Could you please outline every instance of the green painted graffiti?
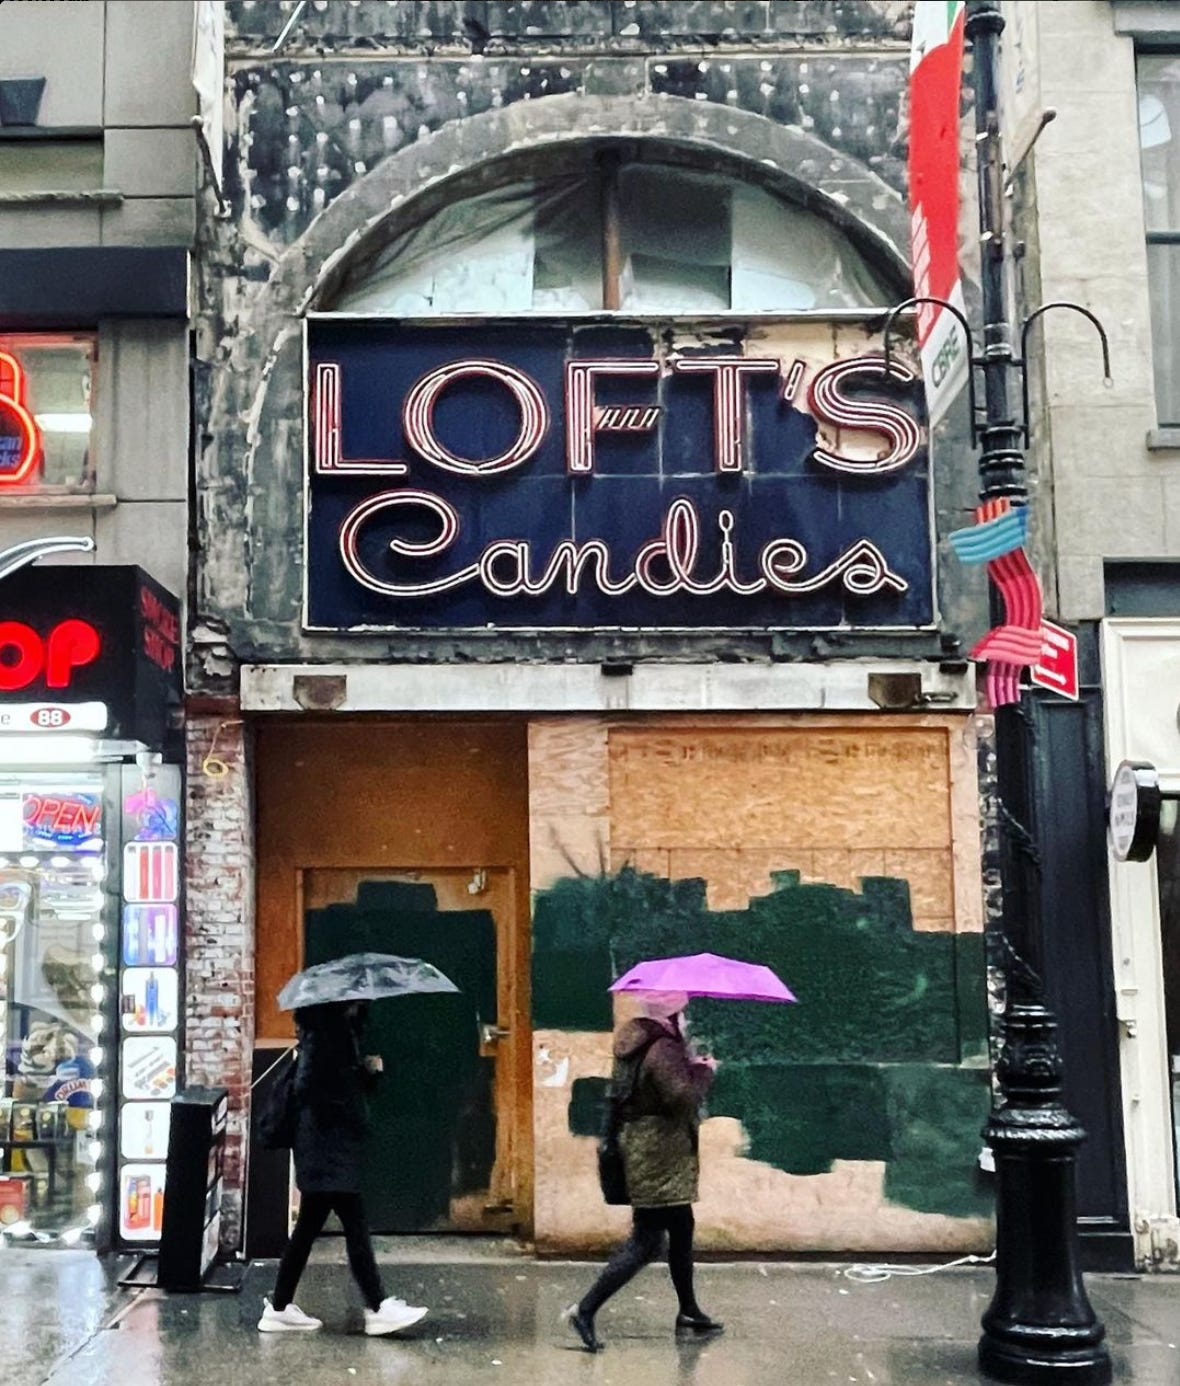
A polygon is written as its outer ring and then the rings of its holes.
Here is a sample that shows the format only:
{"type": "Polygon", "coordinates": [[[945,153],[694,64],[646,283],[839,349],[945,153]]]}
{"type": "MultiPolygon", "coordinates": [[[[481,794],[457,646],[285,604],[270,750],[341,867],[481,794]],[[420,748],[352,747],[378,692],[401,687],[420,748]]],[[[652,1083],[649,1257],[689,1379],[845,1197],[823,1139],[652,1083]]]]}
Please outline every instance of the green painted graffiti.
{"type": "MultiPolygon", "coordinates": [[[[990,1212],[991,1200],[974,1164],[988,1101],[984,961],[982,936],[914,931],[906,881],[866,877],[860,893],[825,884],[802,885],[797,872],[776,873],[771,894],[751,900],[746,910],[709,911],[703,880],[670,881],[626,868],[613,876],[561,880],[534,900],[534,1021],[539,1028],[608,1030],[612,1023],[609,982],[641,958],[707,950],[767,963],[789,982],[801,1001],[786,1007],[698,1000],[690,1008],[690,1027],[697,1042],[724,1060],[708,1106],[711,1115],[736,1117],[743,1125],[749,1157],[801,1176],[827,1172],[835,1159],[885,1161],[887,1197],[916,1210],[962,1216],[990,1212]]],[[[571,1132],[590,1135],[601,1130],[604,1079],[575,1082],[568,1115],[571,1132]]]]}

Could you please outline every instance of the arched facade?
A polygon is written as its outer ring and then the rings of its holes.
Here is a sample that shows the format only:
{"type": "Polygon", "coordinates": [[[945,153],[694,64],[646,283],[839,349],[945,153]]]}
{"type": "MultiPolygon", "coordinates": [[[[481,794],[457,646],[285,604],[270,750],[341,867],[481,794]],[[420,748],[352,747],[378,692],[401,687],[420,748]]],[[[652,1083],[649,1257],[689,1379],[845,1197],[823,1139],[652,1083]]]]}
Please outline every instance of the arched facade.
{"type": "MultiPolygon", "coordinates": [[[[342,285],[403,230],[452,202],[561,166],[575,149],[637,154],[755,185],[826,220],[904,297],[909,233],[898,159],[906,6],[873,3],[841,31],[838,62],[795,33],[733,59],[703,60],[674,18],[662,38],[594,35],[608,57],[595,65],[569,36],[516,34],[506,41],[552,49],[546,58],[408,61],[396,36],[348,47],[362,18],[343,5],[311,17],[348,62],[303,48],[277,63],[239,14],[228,189],[235,215],[212,228],[202,258],[198,355],[205,366],[196,460],[197,533],[189,674],[190,700],[189,1077],[235,1088],[226,1236],[238,1237],[251,1074],[289,1031],[272,998],[286,974],[340,940],[410,952],[452,936],[484,941],[440,958],[472,1000],[480,1048],[465,1058],[442,1029],[428,1059],[468,1094],[453,1127],[422,1124],[409,1164],[447,1170],[378,1211],[376,1225],[515,1231],[551,1250],[595,1248],[612,1235],[593,1181],[594,1132],[610,1053],[610,969],[630,953],[737,949],[753,937],[811,996],[793,1055],[781,1030],[702,1010],[698,1033],[731,1055],[706,1127],[702,1238],[716,1249],[976,1250],[990,1241],[989,1203],[972,1166],[987,1086],[975,725],[970,680],[945,658],[986,614],[936,544],[972,500],[971,464],[947,433],[932,469],[916,387],[895,376],[896,397],[843,370],[879,350],[880,314],[859,312],[632,320],[606,314],[529,326],[531,357],[514,356],[519,321],[448,322],[428,353],[421,327],[325,317],[342,285]],[[395,452],[348,473],[362,445],[346,421],[391,408],[380,388],[358,388],[370,350],[422,406],[389,416],[414,465],[436,458],[434,515],[463,505],[445,398],[515,420],[505,382],[535,391],[543,424],[497,484],[501,496],[537,475],[584,507],[570,528],[534,537],[540,560],[581,588],[544,621],[509,616],[510,530],[463,518],[501,548],[472,561],[501,607],[400,624],[384,615],[391,573],[372,566],[431,544],[438,531],[366,529],[365,508],[398,487],[395,452]],[[788,429],[787,463],[768,445],[763,469],[779,490],[747,494],[740,405],[731,438],[717,422],[724,390],[699,390],[736,360],[755,364],[737,393],[756,430],[788,429]],[[673,426],[699,475],[627,487],[629,461],[595,469],[594,446],[644,447],[673,426]],[[573,454],[571,365],[639,360],[658,396],[617,397],[591,379],[580,464],[573,454]],[[694,524],[736,616],[652,618],[671,585],[710,600],[685,555],[694,524]],[[378,605],[324,618],[313,565],[343,556],[355,537],[348,601],[376,582],[378,605]],[[740,602],[753,593],[812,602],[818,574],[841,594],[830,607],[744,618],[740,602]],[[352,511],[319,548],[316,525],[338,493],[352,511]],[[885,1021],[838,999],[862,980],[885,1021]],[[886,541],[875,531],[878,504],[909,517],[886,541]],[[570,622],[597,570],[599,614],[570,622]],[[753,549],[733,557],[739,529],[772,524],[753,549]]],[[[493,425],[464,455],[487,459],[498,445],[493,425]]],[[[249,1179],[282,1181],[255,1151],[249,1179]]],[[[547,514],[540,500],[516,506],[512,520],[547,514]]],[[[406,1072],[422,1059],[400,1038],[406,1072]]]]}
{"type": "MultiPolygon", "coordinates": [[[[265,279],[238,283],[232,319],[211,313],[206,330],[221,333],[219,362],[210,375],[209,418],[236,425],[207,429],[198,463],[201,560],[197,573],[197,621],[228,632],[231,649],[248,630],[264,626],[272,640],[285,630],[271,654],[293,659],[305,651],[297,628],[302,576],[292,561],[301,532],[303,429],[302,332],[305,315],[329,298],[347,267],[395,232],[442,206],[561,158],[563,151],[589,143],[632,144],[755,183],[828,219],[897,283],[900,299],[908,278],[908,216],[901,196],[864,164],[802,131],[785,128],[761,115],[670,96],[652,98],[570,95],[525,102],[449,124],[383,159],[337,196],[275,260],[264,259],[265,279]]],[[[209,683],[215,689],[225,656],[212,641],[209,683]]],[[[219,282],[216,251],[207,260],[219,282]]],[[[413,641],[400,647],[413,658],[413,641]]]]}

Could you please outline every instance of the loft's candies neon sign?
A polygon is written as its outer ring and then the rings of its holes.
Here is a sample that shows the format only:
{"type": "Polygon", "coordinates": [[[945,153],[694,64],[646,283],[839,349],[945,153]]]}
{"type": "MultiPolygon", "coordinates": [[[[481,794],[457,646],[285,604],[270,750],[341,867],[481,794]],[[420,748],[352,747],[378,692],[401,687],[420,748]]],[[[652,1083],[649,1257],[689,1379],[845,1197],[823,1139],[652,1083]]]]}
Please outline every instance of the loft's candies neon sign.
{"type": "MultiPolygon", "coordinates": [[[[908,583],[890,568],[879,548],[862,536],[817,574],[802,576],[810,557],[799,540],[782,536],[762,546],[756,577],[742,579],[737,569],[733,511],[719,511],[720,565],[713,574],[698,574],[702,518],[690,498],[676,497],[667,508],[659,531],[640,548],[629,571],[612,575],[610,550],[603,539],[559,540],[545,562],[535,562],[527,539],[509,538],[488,543],[477,561],[431,581],[404,582],[373,573],[362,558],[360,536],[369,521],[410,515],[439,527],[433,538],[388,538],[386,550],[402,560],[437,557],[452,546],[460,531],[460,515],[447,499],[415,485],[367,496],[343,521],[338,540],[341,560],[354,581],[372,591],[398,598],[435,596],[475,581],[497,597],[539,596],[558,587],[575,596],[585,575],[610,598],[638,590],[649,596],[777,593],[803,596],[837,580],[852,595],[907,591],[908,583]]],[[[402,406],[402,426],[406,442],[418,457],[444,471],[477,479],[518,469],[536,454],[551,427],[550,410],[540,387],[527,373],[505,362],[464,358],[433,369],[413,384],[402,406]],[[452,384],[481,378],[503,387],[518,411],[517,436],[498,456],[480,459],[462,457],[449,450],[435,433],[434,408],[452,384]]],[[[784,401],[793,402],[808,368],[802,359],[787,363],[775,358],[671,356],[666,363],[650,359],[576,359],[564,363],[564,460],[569,477],[594,475],[596,436],[602,433],[644,433],[656,430],[664,409],[657,404],[598,405],[594,394],[597,380],[625,377],[655,381],[666,372],[712,383],[712,468],[719,475],[740,473],[748,466],[747,391],[756,379],[773,377],[784,401]]],[[[815,372],[807,392],[808,408],[821,426],[883,437],[885,445],[872,454],[849,452],[820,433],[811,457],[821,468],[872,479],[900,471],[917,455],[923,438],[917,421],[905,410],[887,402],[859,400],[844,392],[851,378],[886,374],[882,357],[864,356],[831,362],[815,372]]],[[[311,449],[316,475],[404,475],[409,469],[404,461],[343,457],[341,366],[335,362],[319,362],[313,371],[311,449]]],[[[888,369],[891,381],[911,385],[914,375],[895,361],[888,369]]]]}
{"type": "Polygon", "coordinates": [[[70,685],[74,671],[95,661],[101,653],[101,639],[97,630],[87,622],[77,619],[68,619],[55,626],[44,639],[32,627],[17,621],[0,621],[0,693],[25,689],[43,675],[47,688],[62,689],[70,685]]]}
{"type": "MultiPolygon", "coordinates": [[[[417,455],[443,470],[476,477],[511,471],[532,459],[550,428],[550,410],[539,385],[525,372],[504,362],[465,358],[431,370],[412,386],[402,406],[402,423],[406,441],[417,455]],[[482,459],[463,458],[450,451],[434,432],[434,409],[443,394],[458,382],[482,378],[503,386],[519,410],[517,438],[499,456],[482,459]]],[[[653,431],[664,412],[660,405],[599,406],[595,399],[595,382],[609,377],[658,378],[665,372],[713,382],[713,469],[719,473],[740,473],[746,464],[746,385],[756,377],[782,377],[782,398],[793,401],[808,364],[798,359],[789,365],[775,358],[672,356],[665,365],[654,359],[576,359],[564,363],[565,466],[569,475],[590,475],[595,467],[594,439],[599,433],[653,431]]],[[[922,443],[920,426],[908,411],[887,402],[857,400],[844,393],[844,385],[855,377],[884,376],[884,361],[877,355],[834,361],[816,371],[808,390],[809,409],[822,426],[884,436],[887,446],[874,456],[859,456],[841,451],[820,437],[812,456],[827,469],[854,475],[877,476],[899,471],[913,459],[922,443]]],[[[316,475],[404,475],[408,469],[404,461],[343,457],[341,367],[337,362],[319,362],[313,370],[311,451],[316,475]]],[[[897,361],[890,362],[890,381],[910,385],[915,376],[897,361]]]]}
{"type": "Polygon", "coordinates": [[[40,431],[26,404],[26,387],[24,371],[16,357],[0,350],[0,486],[17,486],[26,481],[41,457],[42,447],[40,431]]]}

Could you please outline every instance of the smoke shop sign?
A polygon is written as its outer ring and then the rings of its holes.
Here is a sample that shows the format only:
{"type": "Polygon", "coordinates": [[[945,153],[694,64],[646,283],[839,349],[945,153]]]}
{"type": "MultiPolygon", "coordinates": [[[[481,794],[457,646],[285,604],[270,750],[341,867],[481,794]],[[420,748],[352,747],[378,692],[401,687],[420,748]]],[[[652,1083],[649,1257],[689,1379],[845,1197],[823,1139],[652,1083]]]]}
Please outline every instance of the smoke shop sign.
{"type": "Polygon", "coordinates": [[[430,325],[320,318],[308,323],[308,473],[305,625],[311,630],[648,628],[652,629],[917,628],[933,622],[929,476],[919,385],[899,362],[886,377],[879,351],[860,325],[761,323],[689,332],[682,326],[525,323],[430,325]]]}

